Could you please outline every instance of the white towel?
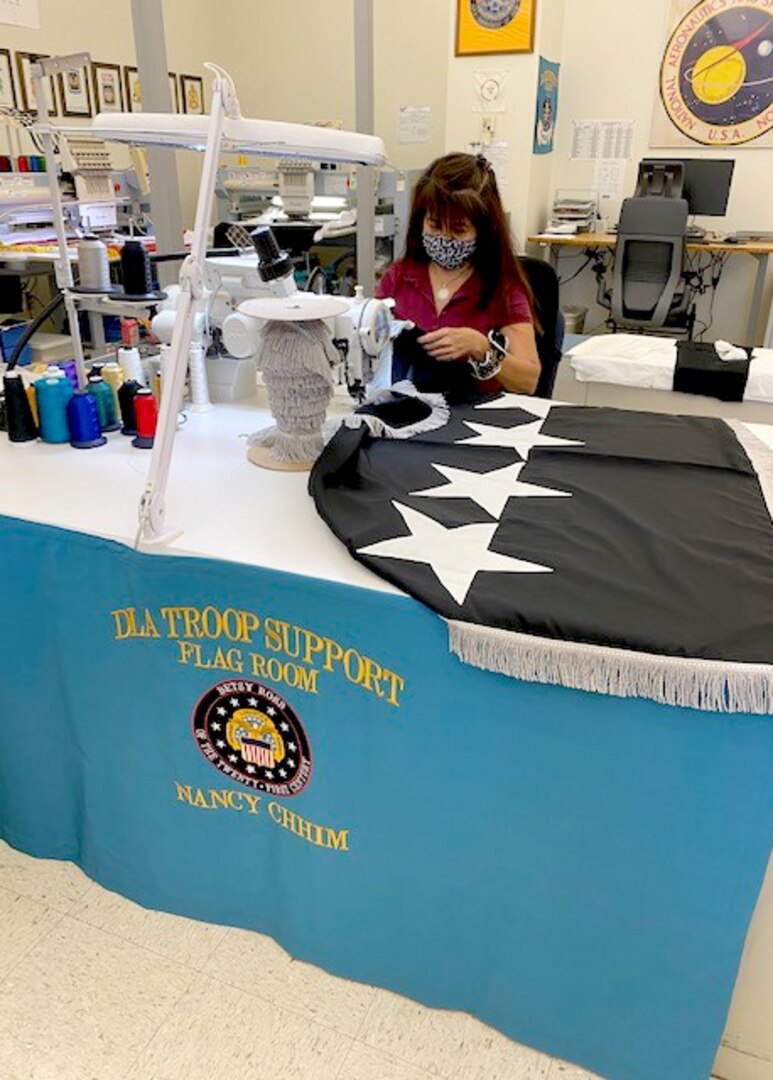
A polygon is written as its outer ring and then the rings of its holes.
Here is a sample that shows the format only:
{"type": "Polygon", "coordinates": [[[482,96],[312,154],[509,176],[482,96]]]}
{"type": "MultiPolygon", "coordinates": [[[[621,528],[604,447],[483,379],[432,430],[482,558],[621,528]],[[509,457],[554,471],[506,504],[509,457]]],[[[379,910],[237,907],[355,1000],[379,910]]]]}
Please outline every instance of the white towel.
{"type": "Polygon", "coordinates": [[[715,343],[715,349],[720,359],[724,361],[745,360],[747,356],[746,350],[723,340],[717,340],[715,343]]]}

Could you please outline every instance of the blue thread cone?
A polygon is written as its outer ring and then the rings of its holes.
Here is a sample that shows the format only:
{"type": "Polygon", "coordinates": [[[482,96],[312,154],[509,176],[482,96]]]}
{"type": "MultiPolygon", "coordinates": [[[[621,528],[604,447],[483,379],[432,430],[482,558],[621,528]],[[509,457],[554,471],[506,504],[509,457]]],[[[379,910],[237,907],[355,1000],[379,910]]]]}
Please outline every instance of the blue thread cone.
{"type": "Polygon", "coordinates": [[[90,448],[103,445],[107,442],[106,438],[102,435],[98,417],[96,401],[87,391],[77,391],[69,401],[67,407],[67,419],[71,445],[76,448],[90,448]]]}
{"type": "Polygon", "coordinates": [[[34,384],[38,411],[41,439],[46,442],[56,444],[66,443],[70,441],[70,435],[67,419],[67,405],[73,394],[73,389],[67,376],[56,368],[57,374],[46,375],[34,384]]]}

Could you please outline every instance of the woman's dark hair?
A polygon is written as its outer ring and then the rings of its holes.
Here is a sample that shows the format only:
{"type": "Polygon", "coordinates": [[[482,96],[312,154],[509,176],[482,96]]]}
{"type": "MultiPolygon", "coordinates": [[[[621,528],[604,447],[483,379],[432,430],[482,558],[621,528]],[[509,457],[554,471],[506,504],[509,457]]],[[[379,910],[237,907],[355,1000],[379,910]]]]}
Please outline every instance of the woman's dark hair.
{"type": "Polygon", "coordinates": [[[427,214],[445,227],[451,227],[460,222],[469,222],[476,229],[477,241],[471,261],[482,282],[480,308],[487,308],[501,281],[513,277],[521,283],[533,310],[534,306],[532,290],[513,248],[513,242],[501,200],[493,167],[482,154],[475,156],[463,153],[452,153],[433,161],[417,183],[413,193],[406,243],[406,256],[419,263],[429,263],[422,241],[424,221],[427,214]]]}

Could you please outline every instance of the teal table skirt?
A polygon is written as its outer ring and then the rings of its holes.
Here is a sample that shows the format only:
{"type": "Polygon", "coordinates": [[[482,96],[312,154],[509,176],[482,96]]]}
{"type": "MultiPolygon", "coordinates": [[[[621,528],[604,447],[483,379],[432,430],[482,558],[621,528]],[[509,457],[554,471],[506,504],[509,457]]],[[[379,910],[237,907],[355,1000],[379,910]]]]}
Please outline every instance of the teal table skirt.
{"type": "Polygon", "coordinates": [[[0,641],[0,833],[10,844],[35,856],[74,860],[92,879],[148,907],[268,933],[292,954],[342,976],[388,988],[432,1006],[467,1010],[520,1042],[583,1065],[611,1080],[652,1080],[655,1058],[659,1080],[706,1080],[720,1039],[743,945],[773,838],[773,721],[759,716],[719,715],[520,682],[464,666],[449,653],[443,621],[407,598],[236,564],[189,558],[141,555],[108,541],[7,518],[0,520],[0,641]]]}

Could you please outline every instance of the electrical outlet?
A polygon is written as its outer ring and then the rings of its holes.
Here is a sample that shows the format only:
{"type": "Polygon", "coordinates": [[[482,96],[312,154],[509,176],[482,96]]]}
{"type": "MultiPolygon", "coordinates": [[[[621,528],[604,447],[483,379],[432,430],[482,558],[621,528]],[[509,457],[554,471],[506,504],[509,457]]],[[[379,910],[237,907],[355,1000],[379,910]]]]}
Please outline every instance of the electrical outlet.
{"type": "Polygon", "coordinates": [[[482,119],[482,128],[481,126],[482,141],[486,144],[490,143],[493,138],[495,133],[496,121],[494,115],[484,115],[482,119]]]}

